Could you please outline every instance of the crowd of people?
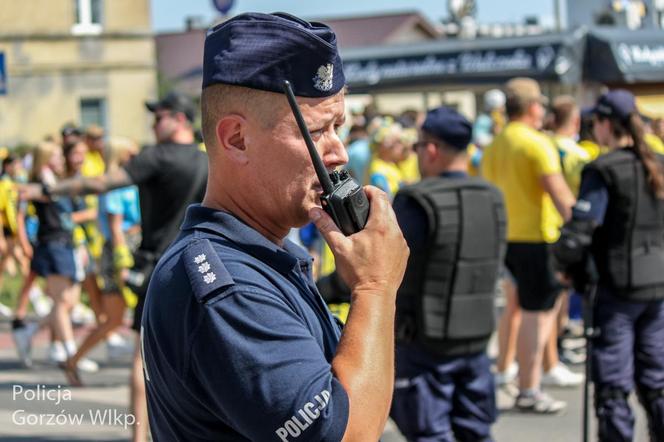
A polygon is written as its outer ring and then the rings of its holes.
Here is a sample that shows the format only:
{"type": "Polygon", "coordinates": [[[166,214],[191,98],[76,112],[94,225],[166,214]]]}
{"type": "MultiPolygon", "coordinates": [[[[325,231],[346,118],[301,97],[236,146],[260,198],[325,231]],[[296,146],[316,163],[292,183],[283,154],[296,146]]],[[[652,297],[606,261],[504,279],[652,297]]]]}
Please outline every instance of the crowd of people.
{"type": "MultiPolygon", "coordinates": [[[[225,434],[257,434],[274,429],[248,429],[240,408],[232,410],[204,389],[215,388],[239,396],[288,394],[279,382],[252,385],[248,375],[276,377],[292,358],[287,343],[325,349],[325,360],[315,370],[326,370],[339,353],[351,358],[354,343],[344,339],[315,302],[296,293],[313,293],[306,274],[311,263],[297,250],[282,242],[282,232],[313,254],[313,279],[331,310],[350,325],[344,333],[362,335],[359,319],[378,336],[390,317],[389,306],[352,299],[362,277],[375,284],[379,269],[391,269],[384,289],[391,293],[405,277],[396,297],[397,366],[391,415],[403,433],[414,441],[435,434],[466,440],[488,440],[495,417],[495,387],[513,393],[518,411],[556,415],[567,406],[543,391],[542,386],[575,387],[585,378],[568,366],[585,362],[582,349],[565,344],[567,336],[581,337],[569,321],[578,318],[579,292],[589,287],[571,283],[566,261],[552,255],[565,223],[578,218],[590,203],[583,199],[598,186],[587,181],[586,166],[621,144],[635,143],[649,173],[646,181],[662,191],[654,152],[664,154],[664,122],[640,116],[624,90],[586,111],[570,96],[544,98],[536,81],[519,77],[485,94],[483,108],[473,124],[455,110],[444,106],[425,113],[410,110],[397,115],[381,115],[372,108],[352,111],[344,124],[338,94],[344,82],[338,71],[309,85],[310,77],[293,81],[307,99],[334,100],[321,113],[330,118],[325,128],[312,131],[328,167],[344,166],[360,185],[367,185],[372,208],[384,219],[370,218],[367,235],[396,246],[372,269],[371,260],[361,263],[324,215],[308,212],[313,221],[299,229],[288,229],[308,219],[291,178],[270,172],[271,163],[282,161],[277,151],[256,153],[252,144],[287,120],[270,123],[247,103],[268,107],[262,95],[280,90],[281,85],[264,77],[248,85],[215,68],[218,59],[210,57],[203,97],[203,133],[211,155],[204,155],[194,136],[195,110],[186,98],[174,93],[146,106],[153,115],[157,145],[141,149],[131,140],[107,135],[96,125],[83,129],[66,123],[59,139],[47,138],[22,158],[10,153],[3,161],[0,185],[1,271],[14,266],[25,278],[13,314],[13,332],[20,360],[31,366],[31,339],[42,326],[51,329],[50,359],[62,369],[71,385],[82,386],[81,372],[96,372],[99,366],[85,355],[104,339],[112,349],[123,347],[116,330],[122,325],[128,305],[136,305],[133,327],[137,334],[132,375],[132,405],[139,422],[146,422],[141,348],[147,327],[148,396],[153,398],[150,418],[161,435],[200,430],[169,422],[170,412],[187,417],[197,406],[206,417],[215,403],[224,409],[225,434]],[[97,324],[78,345],[73,337],[72,316],[84,289],[97,324]],[[288,294],[288,305],[308,319],[328,327],[315,342],[302,338],[301,324],[274,298],[273,290],[288,294]],[[186,357],[201,377],[178,395],[180,378],[165,366],[186,357]],[[247,370],[242,383],[218,384],[220,369],[236,376],[234,364],[217,365],[218,354],[228,354],[247,370]],[[251,194],[269,186],[293,204],[294,213],[287,213],[267,195],[251,194]],[[489,337],[497,329],[499,352],[492,375],[486,352],[489,337]],[[141,323],[149,279],[158,266],[150,291],[173,292],[173,297],[148,297],[148,313],[141,323]],[[505,300],[497,327],[493,326],[494,297],[498,284],[505,300]],[[172,325],[167,317],[186,314],[192,334],[172,325]],[[638,123],[638,134],[614,122],[620,112],[638,123]],[[392,222],[390,201],[410,251],[410,257],[392,222]],[[264,366],[245,361],[263,355],[274,372],[266,376],[264,366]],[[26,321],[29,301],[41,318],[35,322],[26,321]],[[301,276],[284,276],[298,261],[301,276]],[[372,307],[385,309],[383,318],[373,317],[372,307]],[[292,325],[292,334],[280,335],[283,324],[292,325]],[[159,345],[164,339],[183,344],[176,347],[159,345]],[[259,212],[276,222],[261,225],[259,212]],[[187,357],[190,344],[202,351],[187,357]],[[212,309],[189,305],[193,300],[212,309]],[[274,325],[263,327],[258,318],[274,325]],[[324,340],[335,335],[334,345],[324,340]]],[[[615,415],[626,408],[616,387],[600,369],[593,377],[602,383],[596,405],[603,435],[631,434],[629,424],[615,415]]],[[[342,418],[359,394],[330,379],[323,382],[320,404],[342,418]]],[[[389,370],[371,381],[350,364],[336,363],[337,376],[362,380],[361,391],[389,395],[389,370]]],[[[654,383],[639,382],[651,421],[656,418],[662,389],[654,383]]],[[[205,44],[237,63],[214,39],[225,32],[249,39],[240,26],[221,26],[205,44]]],[[[298,150],[291,161],[300,161],[300,181],[311,180],[309,158],[298,150]]],[[[388,367],[392,358],[388,341],[377,343],[375,356],[388,367]]],[[[256,16],[268,26],[285,20],[310,29],[291,16],[256,16]]],[[[281,130],[278,147],[295,146],[293,131],[281,130]]],[[[378,255],[380,245],[365,246],[364,253],[378,255]]],[[[279,437],[293,433],[286,424],[275,431],[279,437]]],[[[353,430],[363,435],[357,416],[352,419],[353,430]]],[[[606,352],[592,357],[605,367],[606,352]]],[[[651,431],[661,436],[661,428],[651,422],[651,431]]],[[[343,430],[325,428],[330,434],[343,435],[343,430]]],[[[606,224],[603,213],[594,227],[606,224]]],[[[336,51],[327,62],[337,63],[336,51]]]]}
{"type": "Polygon", "coordinates": [[[62,127],[61,138],[48,137],[22,158],[10,154],[4,161],[2,196],[3,232],[3,263],[13,258],[21,270],[24,281],[13,311],[12,331],[19,358],[26,368],[32,365],[31,347],[34,335],[42,328],[49,328],[52,334],[47,360],[59,366],[72,386],[84,386],[80,373],[93,373],[99,371],[99,364],[86,356],[99,342],[106,341],[109,359],[127,356],[133,357],[130,404],[137,421],[133,426],[135,440],[144,440],[147,436],[145,393],[139,344],[132,347],[117,331],[125,322],[128,305],[134,308],[133,330],[139,332],[142,307],[152,269],[160,255],[177,234],[184,210],[190,204],[202,200],[207,174],[207,161],[203,146],[197,142],[193,125],[195,109],[188,97],[174,93],[159,101],[146,103],[147,110],[154,114],[153,128],[157,144],[140,148],[136,142],[126,138],[107,135],[95,125],[84,129],[69,123],[62,127]],[[94,325],[79,343],[75,341],[72,324],[77,321],[73,314],[80,305],[81,288],[87,295],[87,304],[94,313],[94,325]],[[30,300],[38,321],[26,320],[30,300]]]}
{"type": "MultiPolygon", "coordinates": [[[[542,95],[536,81],[525,78],[515,78],[502,89],[489,90],[485,95],[485,108],[473,124],[471,142],[460,150],[465,166],[462,170],[470,176],[478,176],[498,187],[504,197],[507,220],[507,246],[500,286],[504,302],[497,328],[498,353],[493,370],[495,386],[515,397],[515,408],[521,411],[542,414],[555,414],[564,410],[567,404],[544,392],[542,387],[579,387],[584,381],[584,371],[570,367],[584,364],[586,357],[583,335],[582,300],[590,288],[570,285],[556,266],[551,249],[558,240],[564,222],[570,219],[580,192],[584,167],[612,150],[605,139],[599,140],[593,128],[599,120],[595,107],[582,109],[571,95],[556,96],[550,101],[542,95]]],[[[426,144],[408,135],[411,129],[422,133],[426,127],[425,114],[405,112],[401,115],[354,115],[347,140],[350,173],[360,182],[381,188],[392,198],[411,191],[410,185],[419,181],[418,169],[409,166],[419,164],[420,172],[426,169],[426,144]]],[[[330,251],[310,227],[304,227],[298,238],[319,259],[319,288],[336,313],[346,314],[349,294],[335,272],[330,251]]],[[[643,142],[652,153],[664,154],[664,137],[661,120],[638,115],[643,127],[643,142]]],[[[419,416],[413,415],[413,400],[395,394],[396,416],[408,416],[401,431],[411,431],[419,416]],[[399,404],[410,408],[410,415],[398,410],[399,404]]],[[[403,203],[395,201],[395,210],[407,239],[411,219],[401,217],[403,203]]],[[[432,403],[436,394],[421,393],[420,403],[432,403]]],[[[600,415],[611,416],[611,412],[602,409],[603,400],[599,397],[597,404],[600,415]]],[[[450,178],[449,168],[441,168],[438,175],[450,178]]],[[[448,118],[442,123],[449,128],[456,123],[448,118]]],[[[401,360],[397,349],[397,382],[401,360]]],[[[622,426],[622,434],[630,434],[629,425],[622,426]]],[[[486,390],[494,389],[494,383],[484,382],[486,390]]],[[[405,291],[409,272],[400,291],[405,291]]],[[[410,240],[411,253],[418,250],[410,240]]],[[[603,437],[612,437],[608,432],[601,433],[603,437]]],[[[656,410],[649,417],[656,420],[656,410]]],[[[470,322],[474,317],[465,312],[470,322]]]]}
{"type": "MultiPolygon", "coordinates": [[[[138,144],[121,137],[106,138],[103,130],[96,125],[83,129],[69,123],[63,126],[60,140],[50,136],[22,157],[10,153],[3,161],[2,213],[3,233],[3,272],[13,260],[24,279],[13,314],[12,326],[19,356],[24,365],[31,366],[30,338],[42,324],[54,330],[47,358],[56,364],[75,363],[81,371],[94,372],[98,370],[97,364],[84,355],[102,339],[106,339],[110,358],[121,355],[127,348],[124,341],[115,331],[121,323],[126,306],[125,296],[131,303],[132,295],[126,292],[124,297],[120,289],[108,289],[122,267],[112,265],[102,270],[97,264],[102,261],[113,260],[113,245],[121,251],[128,231],[140,235],[140,212],[137,198],[122,197],[123,193],[136,192],[133,188],[123,189],[100,197],[62,198],[55,201],[40,200],[19,202],[17,185],[28,182],[50,185],[63,178],[80,175],[93,176],[103,174],[106,168],[118,167],[138,152],[138,144]],[[82,286],[88,296],[88,304],[94,313],[94,318],[99,327],[80,349],[75,342],[72,329],[72,312],[80,308],[79,295],[82,286]],[[35,311],[43,319],[38,323],[24,322],[30,300],[35,311]],[[109,228],[118,221],[123,228],[109,228]],[[114,297],[102,296],[108,292],[116,292],[114,297]],[[116,217],[117,221],[109,224],[109,217],[116,217]],[[110,250],[102,253],[102,244],[110,250]]],[[[117,261],[117,265],[126,267],[131,263],[117,261]]]]}

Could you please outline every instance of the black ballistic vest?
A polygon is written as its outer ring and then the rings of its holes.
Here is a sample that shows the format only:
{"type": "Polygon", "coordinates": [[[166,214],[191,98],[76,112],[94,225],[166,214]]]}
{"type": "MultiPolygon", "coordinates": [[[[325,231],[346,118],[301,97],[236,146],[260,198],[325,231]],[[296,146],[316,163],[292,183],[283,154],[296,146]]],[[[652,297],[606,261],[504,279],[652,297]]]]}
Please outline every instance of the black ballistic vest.
{"type": "MultiPolygon", "coordinates": [[[[609,200],[604,222],[594,233],[592,250],[601,283],[612,289],[617,296],[636,301],[645,301],[659,299],[664,299],[664,201],[655,198],[649,187],[646,170],[633,149],[626,148],[617,150],[602,156],[588,165],[585,169],[593,169],[601,175],[608,188],[609,200]]],[[[658,155],[658,160],[662,161],[662,157],[658,155]]]]}
{"type": "Polygon", "coordinates": [[[497,189],[479,178],[437,178],[428,178],[399,191],[401,195],[411,198],[425,211],[428,221],[428,246],[422,251],[411,252],[405,276],[397,297],[397,339],[402,342],[413,342],[431,353],[448,356],[474,353],[484,351],[489,338],[495,328],[494,303],[496,284],[506,245],[505,239],[506,219],[502,196],[497,189]]]}

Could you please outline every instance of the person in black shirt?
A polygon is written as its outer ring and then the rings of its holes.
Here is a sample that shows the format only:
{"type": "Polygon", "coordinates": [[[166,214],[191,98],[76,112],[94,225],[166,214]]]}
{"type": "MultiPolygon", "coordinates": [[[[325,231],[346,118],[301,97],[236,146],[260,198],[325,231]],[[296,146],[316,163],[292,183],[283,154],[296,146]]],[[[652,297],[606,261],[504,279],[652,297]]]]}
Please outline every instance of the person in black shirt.
{"type": "MultiPolygon", "coordinates": [[[[138,295],[139,301],[135,311],[133,329],[139,331],[146,291],[152,269],[162,253],[176,237],[187,206],[203,200],[207,178],[207,156],[196,143],[192,126],[196,110],[188,98],[178,93],[170,93],[159,101],[146,103],[146,108],[154,114],[153,130],[157,141],[156,145],[144,147],[126,166],[97,177],[80,177],[64,180],[51,187],[45,187],[30,185],[22,187],[20,191],[22,199],[34,199],[45,192],[51,195],[73,195],[91,193],[102,193],[109,190],[134,184],[138,186],[141,212],[142,241],[134,257],[135,265],[128,283],[138,295]]],[[[147,433],[147,413],[145,401],[145,391],[139,341],[137,334],[132,375],[131,403],[136,419],[134,426],[134,440],[145,440],[147,433]]]]}

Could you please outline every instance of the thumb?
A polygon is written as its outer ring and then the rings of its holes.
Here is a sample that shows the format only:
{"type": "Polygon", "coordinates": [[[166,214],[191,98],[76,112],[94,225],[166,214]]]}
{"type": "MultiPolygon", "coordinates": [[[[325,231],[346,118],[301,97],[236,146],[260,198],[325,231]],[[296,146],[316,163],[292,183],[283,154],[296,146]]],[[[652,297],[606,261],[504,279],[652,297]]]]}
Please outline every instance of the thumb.
{"type": "Polygon", "coordinates": [[[320,208],[315,207],[309,210],[309,218],[315,225],[327,243],[333,251],[337,250],[344,242],[348,240],[336,225],[330,216],[320,208]]]}

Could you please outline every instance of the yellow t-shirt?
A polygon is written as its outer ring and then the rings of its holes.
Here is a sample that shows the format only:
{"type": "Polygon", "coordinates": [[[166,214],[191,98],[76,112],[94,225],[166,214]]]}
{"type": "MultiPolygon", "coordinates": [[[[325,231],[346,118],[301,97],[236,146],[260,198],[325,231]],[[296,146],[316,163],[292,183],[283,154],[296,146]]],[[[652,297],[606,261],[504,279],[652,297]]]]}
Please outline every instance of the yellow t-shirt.
{"type": "Polygon", "coordinates": [[[374,156],[370,163],[368,171],[369,184],[377,187],[386,192],[391,199],[395,196],[402,183],[402,177],[401,172],[395,163],[385,161],[375,156],[374,156]]]}
{"type": "Polygon", "coordinates": [[[2,222],[2,226],[12,232],[12,234],[16,234],[17,230],[17,220],[16,222],[18,203],[18,192],[15,184],[9,177],[3,177],[0,181],[0,218],[2,222]]]}
{"type": "MultiPolygon", "coordinates": [[[[74,240],[76,244],[88,243],[88,247],[93,257],[98,259],[101,255],[104,240],[102,234],[100,233],[96,222],[92,221],[86,223],[82,226],[76,228],[74,232],[74,240]]],[[[82,176],[93,177],[104,175],[105,171],[105,163],[102,153],[95,151],[87,151],[81,171],[82,176]]],[[[85,197],[86,208],[98,208],[98,197],[94,195],[89,195],[85,197]]]]}
{"type": "Polygon", "coordinates": [[[85,157],[81,171],[82,175],[88,177],[94,177],[103,175],[105,172],[105,164],[104,159],[102,154],[96,151],[87,151],[85,157]]]}
{"type": "Polygon", "coordinates": [[[581,179],[581,173],[585,165],[591,161],[589,153],[578,145],[572,138],[561,136],[554,136],[554,141],[556,146],[559,150],[562,164],[562,169],[563,175],[568,185],[575,196],[578,196],[581,179]]]}
{"type": "Polygon", "coordinates": [[[421,180],[420,174],[417,154],[415,152],[411,152],[408,157],[404,160],[398,163],[397,166],[401,173],[403,184],[413,184],[421,180]]]}
{"type": "Polygon", "coordinates": [[[543,189],[539,180],[543,176],[561,173],[559,154],[549,137],[520,122],[510,122],[485,150],[481,166],[482,176],[500,189],[504,196],[508,223],[507,238],[509,242],[550,243],[555,242],[559,235],[559,222],[560,218],[550,197],[543,189]]]}
{"type": "Polygon", "coordinates": [[[660,154],[664,154],[664,142],[656,135],[652,133],[645,133],[644,140],[653,151],[660,154]]]}

